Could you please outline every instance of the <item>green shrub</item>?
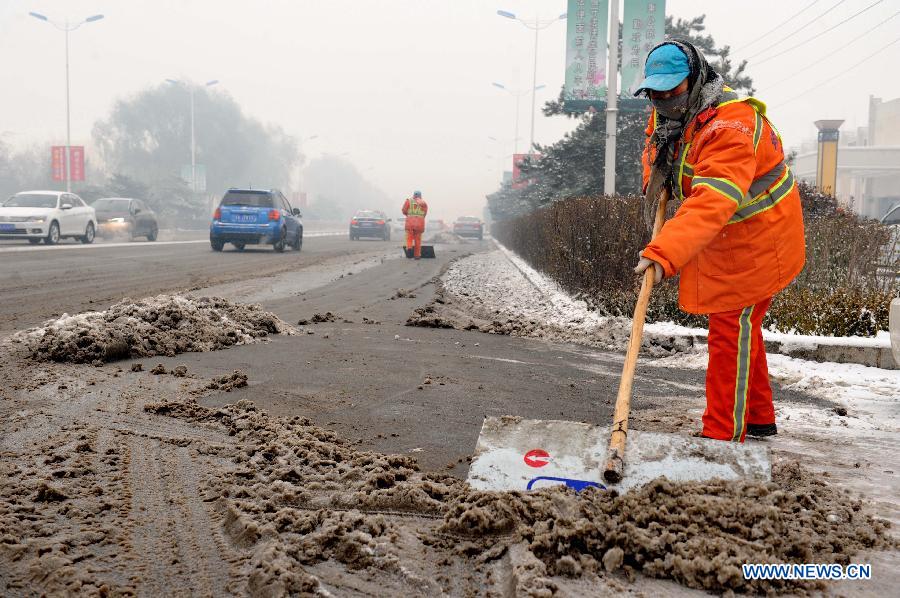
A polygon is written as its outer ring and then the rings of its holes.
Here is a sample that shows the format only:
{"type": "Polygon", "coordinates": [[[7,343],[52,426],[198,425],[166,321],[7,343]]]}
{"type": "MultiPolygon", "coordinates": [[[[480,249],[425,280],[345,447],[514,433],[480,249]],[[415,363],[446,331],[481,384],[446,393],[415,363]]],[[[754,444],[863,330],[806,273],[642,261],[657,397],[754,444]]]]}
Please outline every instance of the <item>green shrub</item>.
{"type": "Polygon", "coordinates": [[[768,329],[784,332],[813,335],[852,336],[874,336],[877,332],[888,329],[889,305],[893,296],[889,291],[856,287],[843,287],[825,290],[818,290],[794,284],[775,296],[763,324],[768,329]]]}
{"type": "MultiPolygon", "coordinates": [[[[844,336],[848,335],[871,336],[887,327],[888,306],[897,289],[894,277],[878,277],[878,262],[884,261],[883,248],[890,238],[890,230],[880,223],[843,212],[832,197],[822,194],[802,182],[799,187],[804,210],[807,261],[804,270],[793,284],[775,297],[764,325],[771,330],[809,334],[844,336]]],[[[602,196],[558,201],[522,216],[495,223],[492,228],[494,236],[536,268],[555,280],[569,293],[586,301],[591,308],[606,316],[632,315],[640,282],[632,270],[649,236],[642,214],[643,198],[635,196],[602,196]]],[[[677,304],[677,280],[666,281],[654,290],[648,310],[648,321],[671,321],[688,326],[706,326],[706,317],[682,313],[677,304]]],[[[898,257],[892,254],[886,270],[898,272],[898,257]]]]}

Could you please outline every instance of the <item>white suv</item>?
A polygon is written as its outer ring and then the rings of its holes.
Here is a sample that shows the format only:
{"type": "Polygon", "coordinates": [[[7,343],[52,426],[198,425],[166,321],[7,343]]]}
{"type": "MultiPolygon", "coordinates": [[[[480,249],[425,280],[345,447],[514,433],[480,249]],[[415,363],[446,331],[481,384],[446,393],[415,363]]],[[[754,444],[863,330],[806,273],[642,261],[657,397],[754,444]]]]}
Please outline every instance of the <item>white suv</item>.
{"type": "Polygon", "coordinates": [[[86,244],[93,242],[97,228],[95,210],[75,194],[57,191],[28,191],[15,194],[0,206],[0,239],[20,238],[36,244],[42,240],[49,245],[55,245],[62,237],[73,237],[86,244]]]}

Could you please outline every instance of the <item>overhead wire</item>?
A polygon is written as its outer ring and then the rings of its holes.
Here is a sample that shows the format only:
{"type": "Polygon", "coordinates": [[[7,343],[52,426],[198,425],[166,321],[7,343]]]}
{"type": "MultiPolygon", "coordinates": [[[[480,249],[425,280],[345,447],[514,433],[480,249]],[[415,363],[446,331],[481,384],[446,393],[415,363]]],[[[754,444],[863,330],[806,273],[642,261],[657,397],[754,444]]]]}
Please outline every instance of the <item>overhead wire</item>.
{"type": "Polygon", "coordinates": [[[884,1],[885,0],[877,0],[865,8],[827,29],[809,38],[790,47],[775,54],[753,63],[753,66],[758,66],[762,64],[800,47],[845,24],[884,1]]]}
{"type": "Polygon", "coordinates": [[[822,56],[815,61],[798,69],[782,79],[763,88],[762,91],[767,90],[796,77],[796,72],[801,71],[805,71],[816,66],[832,56],[843,51],[849,46],[861,39],[876,29],[886,24],[899,15],[900,15],[900,10],[893,14],[849,41],[838,47],[830,53],[822,56]]]}
{"type": "Polygon", "coordinates": [[[777,104],[773,104],[773,108],[783,106],[805,96],[810,92],[817,89],[846,74],[846,73],[882,52],[891,46],[900,42],[900,36],[884,46],[852,65],[843,69],[835,75],[807,89],[801,93],[783,102],[777,104]]]}
{"type": "Polygon", "coordinates": [[[755,44],[778,30],[811,7],[819,2],[821,0],[813,0],[811,3],[785,20],[777,24],[775,27],[759,36],[756,36],[754,40],[748,43],[733,49],[732,51],[737,52],[755,44]]]}
{"type": "Polygon", "coordinates": [[[788,34],[784,35],[781,40],[755,54],[746,57],[746,60],[749,60],[764,53],[787,40],[807,27],[808,27],[848,0],[839,0],[837,3],[818,16],[809,21],[797,29],[788,34]]]}

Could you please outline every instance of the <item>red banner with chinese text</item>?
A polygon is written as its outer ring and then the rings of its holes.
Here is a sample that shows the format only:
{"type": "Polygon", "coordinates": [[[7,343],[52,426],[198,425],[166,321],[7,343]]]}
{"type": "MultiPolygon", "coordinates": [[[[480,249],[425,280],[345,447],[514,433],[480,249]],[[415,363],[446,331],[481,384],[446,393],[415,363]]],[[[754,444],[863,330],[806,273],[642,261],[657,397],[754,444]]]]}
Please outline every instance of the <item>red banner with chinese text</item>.
{"type": "Polygon", "coordinates": [[[534,183],[536,179],[521,179],[522,175],[520,166],[525,159],[529,158],[533,161],[540,159],[540,154],[513,154],[513,165],[512,188],[515,189],[521,189],[534,183]]]}
{"type": "Polygon", "coordinates": [[[66,157],[65,146],[51,146],[51,161],[52,179],[55,181],[66,181],[66,157]]]}
{"type": "Polygon", "coordinates": [[[69,171],[72,181],[85,181],[84,156],[84,146],[70,146],[69,151],[69,171]]]}

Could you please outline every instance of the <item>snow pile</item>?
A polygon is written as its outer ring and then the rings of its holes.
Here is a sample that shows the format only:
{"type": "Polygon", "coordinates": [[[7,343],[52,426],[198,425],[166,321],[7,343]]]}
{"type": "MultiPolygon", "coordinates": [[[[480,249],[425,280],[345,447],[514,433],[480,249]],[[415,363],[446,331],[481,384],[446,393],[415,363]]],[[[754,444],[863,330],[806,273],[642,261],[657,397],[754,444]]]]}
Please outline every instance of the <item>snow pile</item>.
{"type": "MultiPolygon", "coordinates": [[[[772,482],[673,483],[662,478],[623,495],[590,489],[579,494],[562,486],[528,493],[472,491],[464,482],[445,475],[421,473],[412,457],[354,450],[350,442],[303,419],[271,417],[245,400],[214,411],[192,403],[151,405],[148,410],[185,420],[219,426],[237,441],[232,467],[212,477],[203,500],[218,500],[225,515],[223,530],[233,543],[249,549],[255,556],[243,566],[248,582],[296,577],[326,559],[343,563],[349,569],[398,573],[401,564],[410,583],[421,583],[435,567],[469,571],[473,564],[491,562],[510,552],[516,567],[526,561],[528,570],[516,571],[516,595],[526,594],[529,587],[553,590],[566,578],[595,579],[615,570],[673,579],[685,585],[720,592],[728,589],[756,592],[804,585],[788,581],[777,584],[742,579],[741,562],[846,562],[858,550],[888,547],[887,524],[865,513],[861,499],[852,499],[793,463],[775,468],[772,482]]],[[[496,579],[476,566],[472,582],[490,594],[507,578],[496,579]]],[[[453,594],[451,587],[428,587],[424,595],[453,594]]],[[[316,579],[304,578],[303,583],[315,588],[316,579]]]]}
{"type": "MultiPolygon", "coordinates": [[[[467,304],[463,312],[476,315],[489,323],[473,327],[485,332],[536,337],[566,342],[575,342],[606,349],[623,350],[630,336],[631,320],[621,317],[605,317],[591,311],[583,301],[574,299],[563,291],[553,282],[533,269],[512,253],[501,248],[501,250],[476,254],[455,262],[443,277],[444,289],[458,301],[467,304]]],[[[667,354],[674,350],[688,350],[693,344],[693,337],[670,327],[651,329],[648,325],[644,339],[644,349],[653,354],[667,354]]],[[[473,328],[472,325],[456,325],[460,328],[473,328]]],[[[440,313],[444,321],[453,320],[440,313]]]]}
{"type": "Polygon", "coordinates": [[[88,312],[71,316],[66,314],[39,327],[16,335],[16,340],[25,343],[35,360],[80,363],[99,363],[122,359],[159,355],[170,356],[186,352],[200,352],[222,349],[230,346],[255,342],[269,334],[293,334],[292,328],[272,313],[264,311],[259,305],[238,304],[216,297],[189,298],[177,295],[160,295],[138,301],[126,298],[105,311],[88,312]]]}

